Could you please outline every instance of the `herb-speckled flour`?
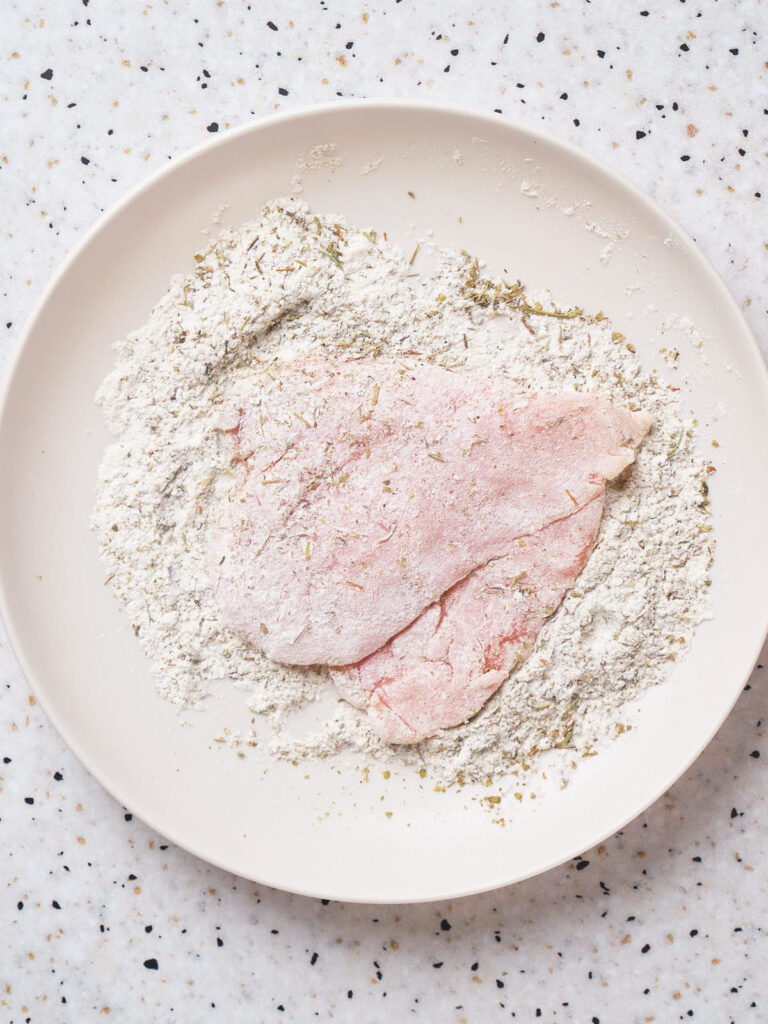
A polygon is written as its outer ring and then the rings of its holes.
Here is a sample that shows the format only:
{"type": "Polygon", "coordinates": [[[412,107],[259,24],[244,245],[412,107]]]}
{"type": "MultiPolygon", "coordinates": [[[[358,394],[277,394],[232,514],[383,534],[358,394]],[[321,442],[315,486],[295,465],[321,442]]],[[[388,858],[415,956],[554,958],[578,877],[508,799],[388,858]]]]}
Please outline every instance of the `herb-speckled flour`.
{"type": "Polygon", "coordinates": [[[706,597],[713,547],[705,479],[712,468],[694,454],[694,423],[683,416],[673,387],[641,369],[633,347],[604,317],[542,305],[517,286],[488,280],[472,257],[429,247],[405,255],[374,231],[361,231],[338,219],[316,216],[301,202],[286,200],[270,203],[259,220],[225,232],[196,261],[194,273],[174,279],[144,327],[118,343],[116,365],[97,393],[115,440],[105,452],[93,519],[108,577],[154,667],[160,693],[179,706],[202,700],[215,680],[230,678],[248,687],[252,713],[271,716],[273,755],[291,757],[325,756],[349,747],[391,763],[425,766],[445,781],[503,775],[553,746],[588,754],[598,735],[621,730],[622,703],[665,679],[707,611],[706,597]],[[311,354],[335,357],[439,362],[456,369],[473,366],[509,380],[512,389],[596,392],[653,416],[654,426],[627,475],[607,489],[606,507],[596,549],[573,589],[541,632],[532,655],[472,721],[410,748],[390,748],[371,733],[362,714],[339,699],[321,728],[306,734],[294,721],[294,711],[330,687],[325,671],[277,665],[247,646],[221,622],[205,567],[204,542],[209,510],[233,478],[214,422],[226,388],[255,365],[311,354]]]}

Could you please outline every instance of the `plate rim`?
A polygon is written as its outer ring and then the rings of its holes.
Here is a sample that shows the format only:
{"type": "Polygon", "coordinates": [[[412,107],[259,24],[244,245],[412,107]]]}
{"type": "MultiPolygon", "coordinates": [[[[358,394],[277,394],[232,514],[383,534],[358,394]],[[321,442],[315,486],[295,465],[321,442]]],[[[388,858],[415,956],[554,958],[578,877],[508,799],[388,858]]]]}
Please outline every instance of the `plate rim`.
{"type": "MultiPolygon", "coordinates": [[[[612,180],[659,219],[684,243],[684,251],[713,287],[719,304],[724,304],[740,325],[747,345],[745,350],[768,405],[768,369],[758,346],[756,338],[722,276],[690,236],[656,200],[618,170],[580,146],[562,138],[547,128],[532,126],[516,118],[491,114],[471,106],[406,99],[373,99],[365,98],[303,105],[293,110],[271,114],[245,123],[190,148],[137,182],[94,221],[79,241],[66,253],[36,300],[20,332],[16,347],[8,361],[0,388],[0,440],[6,428],[7,407],[27,344],[50,298],[74,263],[100,233],[144,192],[204,154],[240,136],[267,130],[273,125],[333,113],[377,109],[383,112],[416,111],[426,114],[448,115],[522,134],[534,142],[545,142],[612,180]]],[[[48,702],[45,685],[31,668],[14,618],[8,584],[0,572],[0,615],[14,656],[32,693],[55,731],[81,764],[120,805],[129,807],[120,793],[120,786],[105,782],[98,766],[69,729],[60,725],[48,702]]],[[[506,879],[458,890],[454,889],[424,897],[408,896],[395,899],[366,896],[335,895],[247,875],[254,881],[303,896],[328,898],[343,902],[388,905],[428,902],[459,898],[498,889],[544,873],[575,858],[582,851],[580,846],[564,856],[559,854],[536,869],[506,879]]],[[[768,630],[768,601],[763,612],[763,630],[749,657],[747,671],[719,721],[666,784],[609,830],[594,839],[593,846],[614,834],[649,808],[690,769],[728,718],[759,658],[768,630]]],[[[189,842],[178,838],[159,821],[137,809],[136,815],[154,830],[204,862],[237,874],[230,864],[201,853],[189,842]]]]}

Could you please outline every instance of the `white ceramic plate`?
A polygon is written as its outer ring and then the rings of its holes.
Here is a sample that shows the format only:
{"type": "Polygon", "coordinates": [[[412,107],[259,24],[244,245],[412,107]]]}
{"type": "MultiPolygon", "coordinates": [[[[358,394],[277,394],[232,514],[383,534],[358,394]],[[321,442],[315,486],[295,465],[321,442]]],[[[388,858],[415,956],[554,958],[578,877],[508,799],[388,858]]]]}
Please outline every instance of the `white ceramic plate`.
{"type": "Polygon", "coordinates": [[[645,196],[576,149],[509,122],[467,113],[402,104],[356,103],[316,108],[229,133],[151,178],[97,225],[53,280],[31,321],[10,378],[0,421],[0,567],[2,610],[17,656],[46,713],[79,758],[117,799],[166,836],[200,856],[249,878],[293,891],[341,899],[393,902],[442,898],[505,885],[568,860],[625,824],[663,792],[703,749],[732,706],[753,664],[767,628],[760,568],[768,564],[768,473],[764,472],[768,401],[765,368],[740,314],[719,279],[679,228],[645,196]],[[107,587],[89,526],[97,466],[108,437],[92,395],[112,363],[112,341],[143,323],[174,272],[187,271],[215,212],[225,205],[224,222],[234,224],[258,214],[263,202],[291,191],[291,180],[303,164],[304,197],[321,212],[342,212],[353,222],[376,225],[407,246],[431,229],[441,245],[466,248],[535,288],[549,286],[559,302],[605,311],[634,342],[646,365],[665,370],[657,349],[666,342],[681,349],[684,403],[698,414],[704,443],[715,435],[720,443],[712,492],[718,547],[712,591],[714,612],[670,682],[643,700],[639,728],[582,766],[571,785],[520,804],[509,795],[496,810],[508,824],[494,824],[470,790],[437,794],[415,774],[384,781],[378,768],[365,783],[354,765],[276,765],[265,773],[261,763],[210,742],[219,727],[247,725],[241,693],[225,693],[204,713],[181,715],[155,694],[147,665],[107,587]],[[689,313],[705,347],[692,346],[680,316],[689,313]],[[312,148],[334,144],[333,162],[311,159],[312,148]]]}

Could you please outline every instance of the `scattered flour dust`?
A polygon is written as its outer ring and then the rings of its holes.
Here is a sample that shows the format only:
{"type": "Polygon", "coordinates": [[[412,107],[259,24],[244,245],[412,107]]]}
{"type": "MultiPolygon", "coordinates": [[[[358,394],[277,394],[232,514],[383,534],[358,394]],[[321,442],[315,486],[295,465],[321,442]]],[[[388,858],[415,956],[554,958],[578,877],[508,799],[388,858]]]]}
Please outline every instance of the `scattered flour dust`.
{"type": "Polygon", "coordinates": [[[269,754],[292,759],[329,756],[346,749],[357,750],[363,765],[376,757],[390,767],[414,765],[444,782],[485,779],[528,768],[536,754],[554,748],[565,765],[591,753],[602,737],[622,732],[621,705],[665,679],[708,611],[707,590],[714,547],[705,478],[713,468],[694,454],[694,423],[683,415],[673,387],[641,369],[633,346],[606,318],[550,306],[548,296],[527,297],[520,286],[489,280],[472,257],[451,251],[405,255],[373,229],[359,230],[340,219],[317,216],[300,201],[289,199],[269,203],[260,220],[223,232],[206,252],[195,255],[195,272],[175,278],[143,327],[116,345],[116,364],[96,395],[115,439],[105,452],[93,520],[109,580],[154,668],[160,693],[180,707],[201,703],[223,678],[244,686],[256,728],[249,743],[262,746],[263,722],[270,722],[269,754]],[[508,379],[510,388],[594,392],[653,415],[654,425],[629,471],[609,488],[597,548],[571,591],[542,630],[531,656],[471,721],[410,748],[388,747],[370,731],[362,714],[341,699],[334,700],[326,671],[277,665],[246,645],[221,621],[205,567],[204,548],[208,512],[234,480],[215,423],[224,392],[253,366],[313,354],[341,359],[374,358],[481,368],[508,379]],[[315,701],[331,709],[308,730],[300,724],[315,701]]]}

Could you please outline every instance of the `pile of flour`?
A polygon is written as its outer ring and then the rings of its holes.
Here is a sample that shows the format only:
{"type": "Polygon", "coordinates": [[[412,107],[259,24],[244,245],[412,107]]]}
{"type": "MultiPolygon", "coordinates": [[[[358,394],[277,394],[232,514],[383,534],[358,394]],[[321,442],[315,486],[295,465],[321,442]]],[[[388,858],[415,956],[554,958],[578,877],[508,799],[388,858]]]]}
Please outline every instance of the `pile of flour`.
{"type": "Polygon", "coordinates": [[[202,701],[216,680],[231,679],[247,687],[253,716],[270,716],[272,754],[285,757],[329,756],[348,747],[395,764],[415,763],[446,781],[496,776],[528,764],[536,754],[554,747],[584,754],[607,727],[621,731],[621,704],[665,679],[689,645],[695,626],[705,616],[713,547],[706,479],[712,468],[694,454],[694,423],[683,416],[673,388],[641,368],[632,345],[606,318],[548,306],[546,296],[527,296],[520,285],[486,279],[478,262],[463,254],[433,249],[404,254],[374,230],[360,231],[340,219],[317,216],[299,201],[283,200],[269,204],[259,220],[225,232],[196,261],[194,273],[175,278],[144,326],[116,345],[116,364],[96,395],[116,440],[105,452],[93,520],[110,583],[153,665],[161,695],[181,706],[202,701]],[[326,671],[277,665],[249,647],[222,622],[204,563],[209,512],[234,479],[215,423],[226,390],[255,366],[311,354],[331,358],[437,362],[453,368],[476,367],[509,380],[510,389],[594,392],[653,416],[654,426],[630,470],[609,488],[597,547],[571,592],[544,628],[529,659],[470,722],[411,748],[391,748],[373,734],[361,713],[341,700],[333,702],[328,720],[308,735],[295,725],[295,711],[330,690],[326,671]]]}

